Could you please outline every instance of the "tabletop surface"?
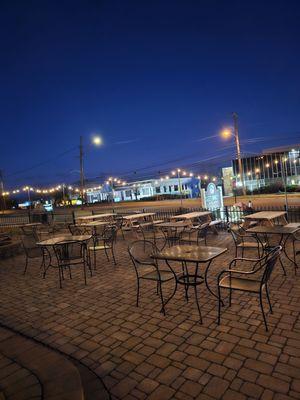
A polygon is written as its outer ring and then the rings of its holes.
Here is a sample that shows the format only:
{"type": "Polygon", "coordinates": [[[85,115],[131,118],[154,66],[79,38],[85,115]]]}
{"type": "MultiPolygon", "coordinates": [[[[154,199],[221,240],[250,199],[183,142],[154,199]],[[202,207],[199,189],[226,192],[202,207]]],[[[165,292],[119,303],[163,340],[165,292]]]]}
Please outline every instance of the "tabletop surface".
{"type": "Polygon", "coordinates": [[[94,214],[76,217],[77,220],[81,220],[96,219],[104,218],[113,216],[116,214],[110,213],[107,213],[103,214],[94,214]]]}
{"type": "Polygon", "coordinates": [[[6,227],[15,228],[32,227],[39,226],[43,224],[40,222],[34,222],[36,223],[31,223],[15,224],[10,224],[8,223],[7,225],[3,224],[4,225],[0,224],[0,227],[6,227]]]}
{"type": "Polygon", "coordinates": [[[203,211],[199,212],[192,212],[178,215],[174,216],[172,216],[172,219],[189,219],[211,215],[211,212],[207,211],[203,211]]]}
{"type": "Polygon", "coordinates": [[[89,227],[102,226],[107,225],[113,223],[110,221],[92,221],[90,222],[82,223],[76,226],[80,227],[78,228],[83,227],[89,227]]]}
{"type": "Polygon", "coordinates": [[[259,220],[257,219],[271,220],[286,215],[286,212],[284,211],[262,211],[253,214],[247,215],[243,218],[248,219],[254,219],[259,220]]]}
{"type": "Polygon", "coordinates": [[[55,237],[45,240],[37,243],[37,245],[42,246],[52,246],[59,243],[70,241],[86,241],[88,240],[93,236],[89,235],[63,235],[55,237]]]}
{"type": "Polygon", "coordinates": [[[226,252],[228,248],[212,247],[208,246],[186,245],[176,245],[164,250],[161,252],[153,254],[152,257],[156,259],[167,260],[179,261],[196,262],[208,262],[222,254],[226,252]]]}
{"type": "Polygon", "coordinates": [[[156,224],[157,227],[160,228],[177,228],[190,226],[190,223],[186,221],[180,221],[178,222],[164,222],[156,224]]]}
{"type": "Polygon", "coordinates": [[[133,219],[137,219],[149,216],[153,216],[156,214],[154,213],[141,213],[139,214],[135,214],[123,216],[123,219],[129,220],[133,219]]]}
{"type": "Polygon", "coordinates": [[[40,222],[30,222],[27,224],[23,224],[17,225],[21,228],[26,228],[26,227],[30,228],[31,226],[35,227],[33,226],[39,226],[43,224],[40,222]]]}
{"type": "Polygon", "coordinates": [[[272,234],[291,234],[295,233],[300,230],[300,226],[298,227],[276,225],[274,226],[257,226],[247,229],[246,232],[253,233],[272,234]]]}

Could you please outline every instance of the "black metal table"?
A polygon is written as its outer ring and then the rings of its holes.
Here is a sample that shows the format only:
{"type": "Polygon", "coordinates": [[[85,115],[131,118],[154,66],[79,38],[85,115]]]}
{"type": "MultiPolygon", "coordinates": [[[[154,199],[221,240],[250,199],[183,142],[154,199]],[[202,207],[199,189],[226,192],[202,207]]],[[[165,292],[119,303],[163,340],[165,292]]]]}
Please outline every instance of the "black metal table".
{"type": "Polygon", "coordinates": [[[214,297],[219,298],[211,289],[208,284],[207,277],[210,266],[213,260],[228,250],[226,248],[192,245],[176,245],[152,255],[153,258],[157,260],[164,260],[174,275],[176,284],[174,291],[165,304],[166,305],[176,293],[178,283],[184,285],[186,298],[188,301],[188,290],[190,286],[194,286],[195,297],[201,323],[202,321],[201,313],[198,300],[197,290],[197,286],[204,282],[208,290],[214,297]],[[182,273],[177,275],[169,263],[172,261],[181,262],[182,266],[182,273]],[[207,264],[204,272],[204,276],[199,273],[199,264],[207,264]],[[195,268],[192,274],[188,263],[193,264],[195,268]]]}
{"type": "MultiPolygon", "coordinates": [[[[283,253],[289,261],[293,263],[295,269],[295,273],[298,266],[296,260],[296,253],[294,244],[294,240],[292,244],[293,250],[293,259],[288,255],[286,247],[287,242],[294,234],[300,230],[300,226],[287,226],[275,225],[273,226],[257,226],[247,229],[246,232],[251,233],[257,235],[262,235],[266,237],[268,243],[268,235],[280,235],[280,238],[278,242],[278,245],[282,246],[283,253]]],[[[280,258],[280,262],[285,275],[286,274],[281,257],[280,258]]]]}

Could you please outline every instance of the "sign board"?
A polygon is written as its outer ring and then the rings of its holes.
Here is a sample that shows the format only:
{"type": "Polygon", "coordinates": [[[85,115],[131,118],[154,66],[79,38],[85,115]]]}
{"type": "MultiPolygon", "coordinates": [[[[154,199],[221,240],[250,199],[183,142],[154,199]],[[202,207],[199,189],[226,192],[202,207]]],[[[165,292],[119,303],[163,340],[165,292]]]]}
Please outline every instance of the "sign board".
{"type": "Polygon", "coordinates": [[[222,187],[220,186],[216,187],[216,185],[212,182],[211,182],[207,185],[207,189],[201,189],[201,191],[202,207],[212,211],[218,209],[223,208],[223,198],[222,187]]]}

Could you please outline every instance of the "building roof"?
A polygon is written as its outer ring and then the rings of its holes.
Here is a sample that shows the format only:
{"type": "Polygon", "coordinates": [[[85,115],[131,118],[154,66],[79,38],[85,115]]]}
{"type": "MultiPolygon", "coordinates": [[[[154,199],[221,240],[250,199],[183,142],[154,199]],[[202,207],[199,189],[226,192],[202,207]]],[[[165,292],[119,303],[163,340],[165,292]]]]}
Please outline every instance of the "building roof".
{"type": "Polygon", "coordinates": [[[300,148],[300,144],[291,144],[293,145],[288,145],[277,147],[265,149],[262,152],[262,154],[281,153],[282,152],[292,151],[290,150],[294,149],[298,149],[300,148]]]}

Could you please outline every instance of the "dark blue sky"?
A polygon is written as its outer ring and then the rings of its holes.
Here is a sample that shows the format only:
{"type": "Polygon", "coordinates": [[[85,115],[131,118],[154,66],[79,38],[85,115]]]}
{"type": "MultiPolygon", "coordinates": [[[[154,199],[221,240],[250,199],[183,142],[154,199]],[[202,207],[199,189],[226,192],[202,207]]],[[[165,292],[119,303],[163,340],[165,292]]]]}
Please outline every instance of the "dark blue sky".
{"type": "MultiPolygon", "coordinates": [[[[300,5],[298,1],[204,1],[174,0],[147,1],[116,0],[99,1],[18,1],[1,1],[0,24],[1,50],[0,74],[1,84],[0,98],[1,106],[0,130],[1,134],[0,167],[4,172],[7,185],[70,183],[78,178],[78,158],[76,153],[80,135],[84,136],[87,151],[85,167],[87,178],[104,174],[128,176],[127,172],[136,170],[140,174],[146,175],[159,170],[168,171],[174,165],[188,165],[210,158],[216,154],[228,159],[234,151],[217,138],[199,141],[199,139],[217,134],[221,127],[231,122],[231,111],[238,111],[243,151],[254,151],[285,143],[299,142],[300,124],[300,5]],[[105,145],[99,149],[94,149],[89,145],[90,135],[95,132],[102,134],[105,145]],[[263,142],[249,143],[249,138],[264,138],[263,142]]],[[[203,163],[194,171],[204,172],[211,167],[203,163]]]]}

